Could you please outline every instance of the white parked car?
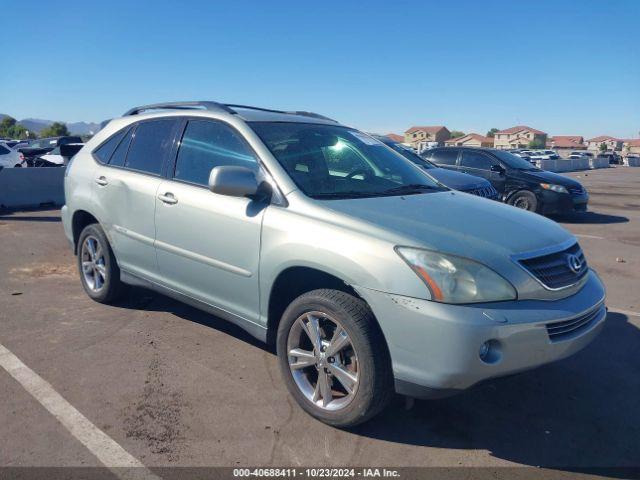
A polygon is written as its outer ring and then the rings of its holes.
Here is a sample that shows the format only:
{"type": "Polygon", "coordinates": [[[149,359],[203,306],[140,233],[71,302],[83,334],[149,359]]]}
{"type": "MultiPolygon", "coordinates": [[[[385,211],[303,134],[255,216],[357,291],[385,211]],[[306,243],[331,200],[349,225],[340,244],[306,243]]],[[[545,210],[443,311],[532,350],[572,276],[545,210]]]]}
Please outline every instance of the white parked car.
{"type": "Polygon", "coordinates": [[[4,142],[0,142],[0,167],[8,168],[23,167],[24,157],[21,153],[16,151],[11,148],[4,142]]]}
{"type": "Polygon", "coordinates": [[[37,158],[34,162],[34,167],[46,167],[67,166],[70,160],[84,145],[83,143],[72,143],[58,146],[51,151],[37,158]]]}

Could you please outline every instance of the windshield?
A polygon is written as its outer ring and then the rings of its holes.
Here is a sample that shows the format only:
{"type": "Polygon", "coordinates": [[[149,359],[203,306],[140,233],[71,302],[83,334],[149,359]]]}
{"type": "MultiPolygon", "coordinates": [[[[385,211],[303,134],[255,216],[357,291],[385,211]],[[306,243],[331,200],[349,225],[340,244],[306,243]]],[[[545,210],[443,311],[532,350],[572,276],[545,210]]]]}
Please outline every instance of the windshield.
{"type": "Polygon", "coordinates": [[[315,124],[269,122],[252,122],[251,126],[300,189],[307,195],[313,198],[350,198],[395,195],[416,194],[445,190],[408,160],[376,139],[359,131],[340,126],[315,124]]]}
{"type": "Polygon", "coordinates": [[[536,170],[538,169],[528,161],[520,157],[508,152],[499,150],[494,150],[493,154],[499,159],[510,167],[515,169],[524,170],[536,170]]]}

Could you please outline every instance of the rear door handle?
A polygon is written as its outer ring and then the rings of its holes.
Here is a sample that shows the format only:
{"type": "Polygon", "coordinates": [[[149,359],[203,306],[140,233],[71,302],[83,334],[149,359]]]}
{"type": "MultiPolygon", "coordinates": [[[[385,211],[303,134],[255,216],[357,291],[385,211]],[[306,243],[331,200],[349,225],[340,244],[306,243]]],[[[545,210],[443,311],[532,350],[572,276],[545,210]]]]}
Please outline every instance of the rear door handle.
{"type": "Polygon", "coordinates": [[[160,199],[163,203],[171,205],[178,203],[178,199],[170,192],[165,192],[167,193],[158,195],[158,199],[160,199]]]}
{"type": "Polygon", "coordinates": [[[108,181],[107,181],[106,177],[102,176],[99,177],[95,179],[96,184],[101,185],[99,186],[104,186],[108,185],[108,181]]]}

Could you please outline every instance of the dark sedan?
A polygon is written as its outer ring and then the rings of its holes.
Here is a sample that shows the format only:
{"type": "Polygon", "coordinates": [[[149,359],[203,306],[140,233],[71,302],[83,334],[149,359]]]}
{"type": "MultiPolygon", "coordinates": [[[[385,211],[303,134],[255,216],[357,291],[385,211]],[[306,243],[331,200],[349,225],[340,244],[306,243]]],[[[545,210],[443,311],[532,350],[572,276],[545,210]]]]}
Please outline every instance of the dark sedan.
{"type": "Polygon", "coordinates": [[[544,214],[559,214],[586,211],[589,197],[585,188],[578,182],[568,177],[539,169],[527,161],[507,151],[487,148],[446,147],[431,150],[426,153],[429,159],[438,166],[458,172],[468,173],[489,180],[499,193],[504,202],[519,208],[544,214]]]}

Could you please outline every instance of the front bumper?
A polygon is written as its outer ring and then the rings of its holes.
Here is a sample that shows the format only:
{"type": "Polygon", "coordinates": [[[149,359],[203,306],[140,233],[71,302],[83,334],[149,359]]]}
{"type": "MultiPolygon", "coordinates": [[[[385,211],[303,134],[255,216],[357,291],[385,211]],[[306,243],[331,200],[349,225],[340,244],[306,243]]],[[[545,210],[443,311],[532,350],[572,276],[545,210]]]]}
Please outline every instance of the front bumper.
{"type": "Polygon", "coordinates": [[[485,379],[506,375],[533,368],[574,354],[593,340],[601,330],[606,316],[604,287],[595,273],[590,270],[588,280],[580,291],[569,297],[555,301],[527,300],[468,305],[451,305],[395,295],[358,287],[357,291],[371,307],[378,320],[389,347],[397,392],[416,397],[437,397],[463,390],[485,379]],[[566,335],[550,339],[546,324],[581,318],[589,316],[590,321],[566,335]],[[492,347],[492,354],[482,360],[479,353],[482,345],[489,340],[492,347]]]}
{"type": "Polygon", "coordinates": [[[561,214],[574,212],[583,212],[587,211],[589,196],[587,192],[580,194],[576,194],[558,193],[550,191],[541,191],[542,207],[542,214],[561,214]]]}

